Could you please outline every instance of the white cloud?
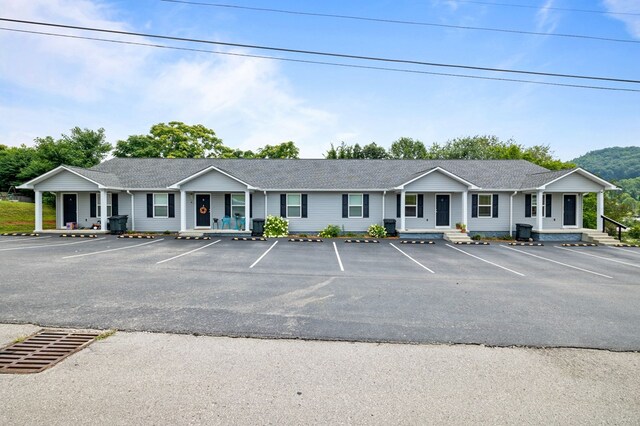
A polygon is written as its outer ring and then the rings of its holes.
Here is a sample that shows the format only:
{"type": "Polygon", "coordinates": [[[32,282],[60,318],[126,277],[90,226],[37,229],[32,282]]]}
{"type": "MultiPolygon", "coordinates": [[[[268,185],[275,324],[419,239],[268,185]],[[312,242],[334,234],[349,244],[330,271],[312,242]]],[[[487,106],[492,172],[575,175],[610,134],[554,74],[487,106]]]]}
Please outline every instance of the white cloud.
{"type": "Polygon", "coordinates": [[[623,22],[626,26],[628,32],[635,38],[640,39],[640,16],[637,14],[640,13],[640,7],[637,0],[602,0],[607,11],[615,13],[635,13],[635,15],[625,15],[621,14],[613,15],[606,15],[623,22]]]}
{"type": "Polygon", "coordinates": [[[537,31],[540,32],[553,33],[557,27],[559,22],[559,15],[552,9],[554,6],[555,0],[546,0],[543,6],[537,11],[536,16],[536,23],[537,31]]]}

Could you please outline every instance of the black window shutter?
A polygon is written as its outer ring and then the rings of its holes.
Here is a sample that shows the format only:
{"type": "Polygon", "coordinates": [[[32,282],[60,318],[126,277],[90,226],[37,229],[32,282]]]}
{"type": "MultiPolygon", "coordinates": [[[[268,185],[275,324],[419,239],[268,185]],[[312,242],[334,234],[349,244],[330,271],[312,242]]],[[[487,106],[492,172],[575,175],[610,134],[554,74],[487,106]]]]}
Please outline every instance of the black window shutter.
{"type": "Polygon", "coordinates": [[[369,216],[369,194],[363,194],[363,216],[364,218],[368,218],[369,216]]]}
{"type": "Polygon", "coordinates": [[[342,216],[343,218],[347,218],[348,216],[348,194],[342,194],[342,216]]]}
{"type": "Polygon", "coordinates": [[[286,199],[286,194],[280,194],[280,216],[284,218],[288,217],[287,216],[286,212],[287,208],[286,199]]]}
{"type": "Polygon", "coordinates": [[[396,216],[398,218],[400,218],[401,214],[401,194],[397,194],[396,201],[396,211],[397,209],[396,216]]]}
{"type": "Polygon", "coordinates": [[[417,217],[421,218],[424,217],[424,195],[422,194],[418,194],[417,199],[417,217]]]}
{"type": "Polygon", "coordinates": [[[118,194],[114,193],[112,195],[112,215],[118,215],[118,207],[119,209],[118,200],[118,194]]]}
{"type": "Polygon", "coordinates": [[[493,194],[493,198],[492,217],[494,218],[498,218],[499,208],[499,195],[497,194],[493,194]]]}
{"type": "Polygon", "coordinates": [[[525,194],[525,217],[531,217],[531,211],[532,199],[531,194],[525,194]]]}
{"type": "Polygon", "coordinates": [[[169,195],[168,193],[168,217],[172,218],[175,217],[175,194],[170,193],[169,195]]]}
{"type": "Polygon", "coordinates": [[[546,200],[546,213],[545,211],[546,217],[552,217],[552,194],[545,194],[546,200]]]}
{"type": "Polygon", "coordinates": [[[302,194],[301,197],[301,205],[302,203],[301,212],[301,217],[303,218],[307,218],[308,216],[308,212],[307,203],[308,195],[306,194],[302,194]]]}
{"type": "Polygon", "coordinates": [[[231,194],[225,194],[225,216],[231,217],[231,194]]]}
{"type": "Polygon", "coordinates": [[[90,217],[97,217],[97,208],[96,193],[90,193],[90,217]]]}
{"type": "Polygon", "coordinates": [[[153,194],[149,193],[147,195],[147,217],[152,218],[153,216],[153,194]]]}
{"type": "Polygon", "coordinates": [[[473,218],[477,218],[478,216],[478,194],[472,194],[472,213],[471,217],[473,218]]]}
{"type": "Polygon", "coordinates": [[[250,216],[248,217],[252,218],[253,216],[253,194],[250,194],[249,201],[249,207],[250,213],[249,211],[250,216]]]}

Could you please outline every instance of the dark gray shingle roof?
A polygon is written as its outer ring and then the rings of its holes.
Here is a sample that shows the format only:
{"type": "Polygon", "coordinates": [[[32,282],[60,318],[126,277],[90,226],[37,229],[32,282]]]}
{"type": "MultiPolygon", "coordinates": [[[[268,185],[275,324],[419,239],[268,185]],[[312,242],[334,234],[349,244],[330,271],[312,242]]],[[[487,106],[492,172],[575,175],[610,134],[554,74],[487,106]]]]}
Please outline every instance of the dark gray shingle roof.
{"type": "Polygon", "coordinates": [[[509,189],[532,188],[549,176],[548,182],[556,177],[555,173],[524,160],[339,160],[311,159],[293,160],[181,159],[131,158],[114,158],[87,170],[74,168],[78,172],[109,187],[137,189],[156,189],[165,188],[211,166],[216,167],[252,186],[263,189],[325,190],[360,189],[392,189],[438,166],[481,188],[488,189],[509,189]]]}

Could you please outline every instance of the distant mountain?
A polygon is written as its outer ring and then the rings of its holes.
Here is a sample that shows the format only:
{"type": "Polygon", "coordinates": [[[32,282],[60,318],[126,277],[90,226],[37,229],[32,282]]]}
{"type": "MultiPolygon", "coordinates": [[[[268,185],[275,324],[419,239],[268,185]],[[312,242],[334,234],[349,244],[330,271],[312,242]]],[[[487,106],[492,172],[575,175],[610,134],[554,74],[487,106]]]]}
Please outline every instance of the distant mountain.
{"type": "Polygon", "coordinates": [[[640,177],[640,147],[613,147],[589,152],[582,156],[572,160],[573,163],[601,177],[606,180],[613,181],[640,177]]]}

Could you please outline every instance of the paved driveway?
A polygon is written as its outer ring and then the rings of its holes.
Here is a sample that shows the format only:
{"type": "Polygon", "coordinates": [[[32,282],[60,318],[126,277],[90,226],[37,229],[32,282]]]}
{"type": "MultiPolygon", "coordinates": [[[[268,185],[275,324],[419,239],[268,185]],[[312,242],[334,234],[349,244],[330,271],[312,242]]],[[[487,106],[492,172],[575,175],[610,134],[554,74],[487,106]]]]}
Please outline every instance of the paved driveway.
{"type": "Polygon", "coordinates": [[[93,239],[0,237],[0,322],[33,322],[45,325],[195,333],[214,335],[253,336],[365,341],[465,343],[602,348],[621,350],[640,350],[640,248],[562,247],[557,243],[536,247],[495,244],[487,246],[459,246],[440,241],[433,245],[412,245],[384,239],[378,244],[350,244],[340,240],[326,240],[321,243],[296,243],[281,239],[262,242],[234,241],[228,238],[205,240],[176,240],[170,237],[151,240],[119,239],[109,236],[93,239]]]}

